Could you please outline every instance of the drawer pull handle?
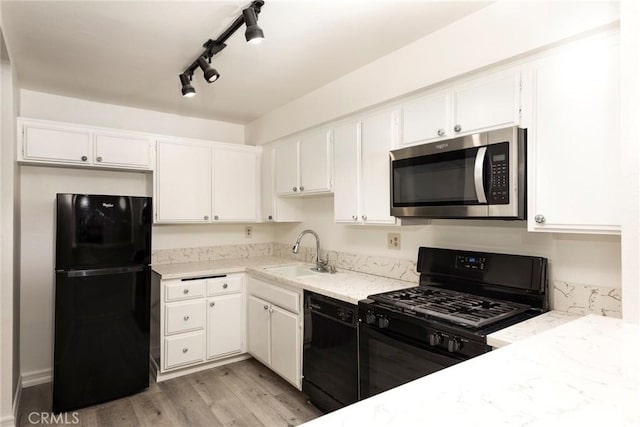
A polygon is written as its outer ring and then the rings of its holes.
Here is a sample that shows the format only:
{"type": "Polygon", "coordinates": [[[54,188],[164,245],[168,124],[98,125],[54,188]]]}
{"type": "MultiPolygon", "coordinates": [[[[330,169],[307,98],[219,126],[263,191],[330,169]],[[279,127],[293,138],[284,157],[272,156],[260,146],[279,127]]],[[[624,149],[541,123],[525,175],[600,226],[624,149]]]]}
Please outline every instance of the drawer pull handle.
{"type": "Polygon", "coordinates": [[[189,316],[187,315],[184,316],[184,321],[188,321],[189,320],[189,316]]]}
{"type": "Polygon", "coordinates": [[[223,285],[223,289],[227,289],[228,288],[228,284],[226,283],[224,284],[223,285]]]}
{"type": "Polygon", "coordinates": [[[189,289],[184,289],[183,291],[183,295],[184,293],[185,295],[189,293],[189,289]]]}
{"type": "Polygon", "coordinates": [[[215,306],[215,302],[210,302],[210,307],[214,307],[215,306]]]}
{"type": "Polygon", "coordinates": [[[182,349],[183,354],[184,353],[187,353],[188,352],[188,348],[186,347],[182,349]]]}
{"type": "Polygon", "coordinates": [[[269,306],[268,308],[268,305],[265,305],[264,308],[266,310],[268,310],[269,306]]]}

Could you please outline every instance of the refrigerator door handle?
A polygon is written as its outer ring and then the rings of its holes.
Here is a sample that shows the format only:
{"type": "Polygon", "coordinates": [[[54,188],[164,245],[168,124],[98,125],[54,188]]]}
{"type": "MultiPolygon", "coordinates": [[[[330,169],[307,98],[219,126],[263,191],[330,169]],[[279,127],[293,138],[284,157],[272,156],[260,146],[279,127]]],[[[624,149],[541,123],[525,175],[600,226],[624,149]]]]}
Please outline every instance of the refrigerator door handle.
{"type": "Polygon", "coordinates": [[[116,274],[123,274],[128,273],[139,272],[143,270],[145,266],[143,265],[137,265],[135,266],[120,267],[97,269],[79,270],[59,271],[60,272],[66,272],[66,277],[81,277],[96,276],[116,274]]]}

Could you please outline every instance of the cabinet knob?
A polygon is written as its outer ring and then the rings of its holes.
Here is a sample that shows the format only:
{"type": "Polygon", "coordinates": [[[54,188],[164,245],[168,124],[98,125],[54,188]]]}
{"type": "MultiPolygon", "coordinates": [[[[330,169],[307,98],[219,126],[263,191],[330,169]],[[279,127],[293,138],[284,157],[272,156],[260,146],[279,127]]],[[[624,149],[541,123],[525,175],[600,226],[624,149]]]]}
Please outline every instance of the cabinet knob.
{"type": "Polygon", "coordinates": [[[462,130],[461,125],[457,124],[454,127],[454,131],[456,132],[460,132],[462,130]]]}
{"type": "Polygon", "coordinates": [[[184,289],[183,291],[183,295],[184,293],[185,295],[189,293],[189,289],[184,289]]]}
{"type": "Polygon", "coordinates": [[[184,353],[187,353],[188,352],[188,348],[186,347],[182,349],[183,354],[184,353]]]}
{"type": "Polygon", "coordinates": [[[217,216],[216,214],[214,217],[214,220],[218,220],[219,218],[218,214],[217,216]]]}
{"type": "Polygon", "coordinates": [[[204,220],[208,220],[209,218],[210,217],[205,215],[204,218],[204,220]]]}
{"type": "Polygon", "coordinates": [[[188,321],[189,320],[189,316],[187,315],[185,315],[183,319],[185,320],[183,321],[188,321]]]}
{"type": "Polygon", "coordinates": [[[213,301],[209,303],[210,307],[214,307],[215,305],[215,301],[214,303],[213,301]]]}
{"type": "Polygon", "coordinates": [[[367,219],[367,215],[362,215],[362,219],[366,221],[367,219]]]}
{"type": "Polygon", "coordinates": [[[293,191],[296,192],[297,192],[297,187],[293,187],[293,191]]]}
{"type": "Polygon", "coordinates": [[[265,305],[263,308],[266,310],[268,310],[269,306],[268,308],[268,305],[265,305]]]}
{"type": "Polygon", "coordinates": [[[273,219],[272,215],[269,215],[268,218],[268,220],[272,220],[273,219]]]}
{"type": "Polygon", "coordinates": [[[227,289],[228,288],[228,284],[226,283],[224,284],[223,285],[223,289],[227,289]]]}
{"type": "Polygon", "coordinates": [[[545,222],[545,217],[543,215],[537,214],[539,215],[535,215],[534,219],[536,223],[541,224],[545,222]]]}
{"type": "Polygon", "coordinates": [[[300,191],[304,191],[304,186],[300,186],[300,191]]]}
{"type": "Polygon", "coordinates": [[[81,159],[83,161],[87,161],[88,157],[86,156],[82,156],[81,159]]]}
{"type": "Polygon", "coordinates": [[[98,162],[102,162],[102,157],[97,157],[96,160],[98,162]]]}
{"type": "Polygon", "coordinates": [[[357,215],[353,215],[352,218],[353,220],[357,220],[357,215]]]}
{"type": "Polygon", "coordinates": [[[445,130],[443,129],[438,129],[437,134],[438,136],[442,136],[445,135],[445,130]]]}

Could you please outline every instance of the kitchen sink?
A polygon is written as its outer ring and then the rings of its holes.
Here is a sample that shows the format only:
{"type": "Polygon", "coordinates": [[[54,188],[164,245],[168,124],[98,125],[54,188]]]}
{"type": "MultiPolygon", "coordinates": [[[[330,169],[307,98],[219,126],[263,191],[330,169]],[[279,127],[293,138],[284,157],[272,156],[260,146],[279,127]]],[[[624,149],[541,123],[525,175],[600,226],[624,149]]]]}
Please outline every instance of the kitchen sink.
{"type": "Polygon", "coordinates": [[[286,277],[295,277],[312,275],[317,274],[321,274],[320,272],[314,271],[309,267],[305,266],[297,265],[290,265],[288,266],[282,266],[266,268],[264,270],[272,273],[286,277]]]}

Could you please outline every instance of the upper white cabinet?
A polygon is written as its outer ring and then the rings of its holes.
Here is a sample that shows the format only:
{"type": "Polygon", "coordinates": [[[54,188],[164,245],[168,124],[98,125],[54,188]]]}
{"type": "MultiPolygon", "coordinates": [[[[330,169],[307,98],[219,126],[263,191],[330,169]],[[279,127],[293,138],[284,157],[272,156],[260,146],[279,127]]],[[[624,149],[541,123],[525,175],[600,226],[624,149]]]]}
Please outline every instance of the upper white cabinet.
{"type": "Polygon", "coordinates": [[[183,141],[157,141],[157,160],[155,178],[155,196],[156,222],[165,222],[169,223],[182,222],[210,222],[211,213],[212,179],[212,148],[204,144],[190,143],[183,141]]]}
{"type": "Polygon", "coordinates": [[[296,139],[278,144],[275,149],[275,182],[276,194],[280,196],[331,193],[332,190],[332,167],[331,162],[332,156],[331,143],[332,133],[325,130],[314,130],[301,135],[296,139]]]}
{"type": "Polygon", "coordinates": [[[289,197],[285,198],[276,196],[275,191],[275,150],[272,144],[262,148],[260,173],[261,175],[261,194],[261,210],[260,217],[261,221],[270,222],[296,222],[302,220],[302,199],[289,197]]]}
{"type": "Polygon", "coordinates": [[[580,41],[532,64],[532,124],[528,133],[528,169],[529,173],[528,226],[530,231],[602,233],[619,233],[621,228],[620,201],[624,196],[620,192],[620,113],[619,52],[617,33],[610,33],[580,41]]]}
{"type": "Polygon", "coordinates": [[[153,139],[143,134],[114,131],[99,128],[30,119],[19,118],[18,161],[24,162],[57,165],[99,167],[114,169],[130,169],[153,170],[153,153],[154,143],[153,139]]]}
{"type": "Polygon", "coordinates": [[[258,200],[257,195],[257,186],[258,152],[252,147],[247,151],[246,147],[232,148],[216,148],[212,149],[214,154],[213,167],[213,221],[256,221],[258,200]]]}
{"type": "Polygon", "coordinates": [[[336,222],[356,224],[396,224],[396,218],[390,215],[389,151],[396,145],[398,137],[399,111],[395,109],[378,112],[365,116],[360,121],[343,124],[334,129],[334,163],[335,167],[334,200],[334,218],[336,222]]]}
{"type": "Polygon", "coordinates": [[[198,223],[223,222],[255,222],[257,218],[257,174],[258,148],[249,146],[226,146],[183,140],[158,140],[157,145],[157,163],[155,177],[155,202],[157,223],[198,223]]]}
{"type": "Polygon", "coordinates": [[[139,167],[145,169],[151,167],[153,150],[152,149],[154,142],[151,137],[137,136],[121,133],[95,132],[95,154],[94,159],[96,164],[118,167],[139,167]]]}
{"type": "Polygon", "coordinates": [[[520,116],[520,69],[510,69],[464,83],[452,86],[448,89],[430,93],[402,103],[402,133],[401,146],[407,146],[422,143],[426,143],[487,130],[518,125],[520,116]]]}

